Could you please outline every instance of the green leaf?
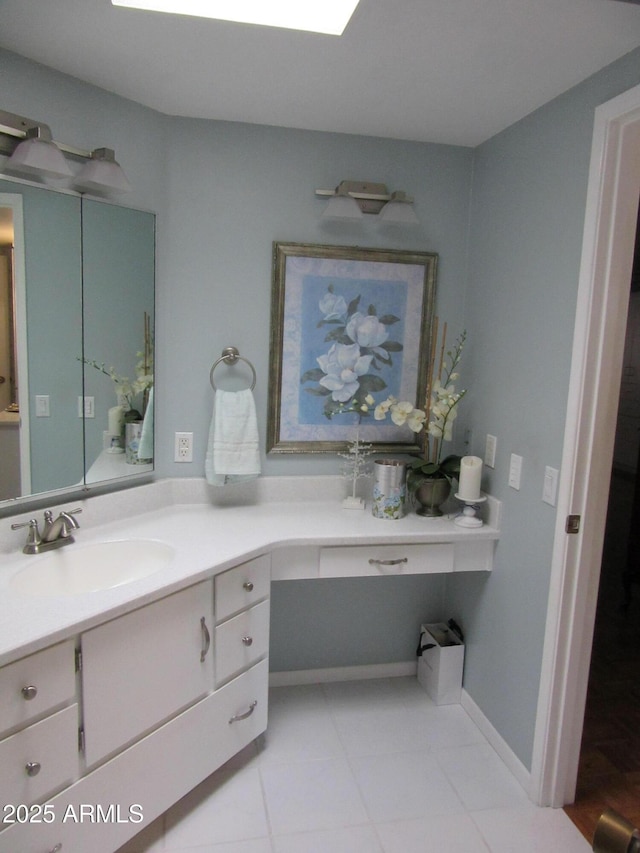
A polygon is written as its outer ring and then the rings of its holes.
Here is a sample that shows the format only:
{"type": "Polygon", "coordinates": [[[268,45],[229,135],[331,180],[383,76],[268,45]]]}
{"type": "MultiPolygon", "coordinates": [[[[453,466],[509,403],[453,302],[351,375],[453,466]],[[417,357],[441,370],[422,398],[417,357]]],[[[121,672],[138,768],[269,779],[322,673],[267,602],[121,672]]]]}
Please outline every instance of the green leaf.
{"type": "Polygon", "coordinates": [[[323,371],[319,368],[314,368],[307,371],[302,375],[300,380],[301,384],[308,381],[318,382],[325,375],[323,371]]]}
{"type": "Polygon", "coordinates": [[[368,315],[371,316],[376,316],[377,314],[375,306],[371,303],[368,307],[368,315]]]}
{"type": "Polygon", "coordinates": [[[403,345],[396,341],[385,341],[379,346],[383,349],[389,352],[400,352],[404,349],[403,345]]]}
{"type": "Polygon", "coordinates": [[[379,319],[380,322],[385,325],[391,325],[400,321],[400,318],[394,315],[389,314],[381,316],[379,319]]]}
{"type": "Polygon", "coordinates": [[[356,298],[351,301],[348,305],[347,312],[348,316],[354,313],[358,310],[358,306],[362,295],[358,295],[356,298]]]}
{"type": "Polygon", "coordinates": [[[325,337],[324,341],[327,342],[333,341],[344,344],[349,345],[354,343],[350,337],[346,334],[343,327],[334,330],[328,333],[325,337]]]}
{"type": "Polygon", "coordinates": [[[383,390],[387,387],[387,383],[380,377],[373,374],[367,374],[359,378],[360,389],[364,392],[364,397],[368,393],[374,393],[383,390]]]}
{"type": "Polygon", "coordinates": [[[318,388],[308,388],[302,389],[307,393],[313,396],[317,396],[322,397],[330,395],[332,392],[328,389],[327,389],[322,386],[318,388]]]}

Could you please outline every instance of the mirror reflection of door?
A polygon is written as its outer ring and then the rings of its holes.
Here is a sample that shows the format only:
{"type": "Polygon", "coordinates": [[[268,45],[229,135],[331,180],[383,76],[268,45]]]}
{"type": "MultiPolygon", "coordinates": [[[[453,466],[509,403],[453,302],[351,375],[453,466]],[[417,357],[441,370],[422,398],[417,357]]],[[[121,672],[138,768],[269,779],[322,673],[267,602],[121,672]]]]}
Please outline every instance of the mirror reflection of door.
{"type": "Polygon", "coordinates": [[[0,501],[12,497],[21,492],[20,473],[20,444],[16,368],[15,331],[13,263],[14,230],[12,209],[1,207],[0,212],[0,463],[0,501]]]}

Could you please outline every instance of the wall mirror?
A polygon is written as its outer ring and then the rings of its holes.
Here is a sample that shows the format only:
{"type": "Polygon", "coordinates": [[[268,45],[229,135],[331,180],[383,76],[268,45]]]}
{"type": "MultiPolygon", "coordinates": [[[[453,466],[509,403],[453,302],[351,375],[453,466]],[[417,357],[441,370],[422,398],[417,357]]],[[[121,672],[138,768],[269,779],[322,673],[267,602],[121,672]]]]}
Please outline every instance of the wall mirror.
{"type": "Polygon", "coordinates": [[[72,491],[116,479],[136,478],[153,470],[153,365],[155,250],[155,215],[43,187],[0,179],[0,459],[0,509],[12,508],[14,502],[63,490],[72,491]]]}

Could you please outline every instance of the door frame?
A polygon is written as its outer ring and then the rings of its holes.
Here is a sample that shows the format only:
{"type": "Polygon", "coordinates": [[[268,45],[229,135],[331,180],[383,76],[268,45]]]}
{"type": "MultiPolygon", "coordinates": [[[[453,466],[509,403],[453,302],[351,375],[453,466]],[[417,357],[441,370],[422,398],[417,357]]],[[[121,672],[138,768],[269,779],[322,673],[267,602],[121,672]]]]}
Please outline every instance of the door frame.
{"type": "Polygon", "coordinates": [[[561,473],[559,488],[547,617],[531,775],[530,795],[537,804],[558,807],[574,801],[593,636],[615,431],[611,426],[617,411],[624,346],[640,184],[640,85],[596,108],[591,155],[561,473]],[[565,533],[566,518],[570,514],[580,516],[580,531],[577,535],[565,533]]]}

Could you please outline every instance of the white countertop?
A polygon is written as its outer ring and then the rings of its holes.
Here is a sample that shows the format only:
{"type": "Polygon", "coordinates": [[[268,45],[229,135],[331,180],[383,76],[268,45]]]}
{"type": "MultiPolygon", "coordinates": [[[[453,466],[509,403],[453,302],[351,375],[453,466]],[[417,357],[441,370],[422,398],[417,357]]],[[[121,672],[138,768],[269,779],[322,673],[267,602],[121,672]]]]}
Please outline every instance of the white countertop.
{"type": "Polygon", "coordinates": [[[499,538],[499,503],[490,497],[482,510],[488,523],[477,529],[466,529],[454,524],[454,514],[436,519],[420,517],[412,513],[399,520],[373,518],[369,505],[364,511],[344,509],[340,503],[345,484],[337,477],[267,478],[237,487],[214,490],[201,480],[163,480],[128,490],[55,507],[54,512],[82,505],[83,514],[78,517],[81,527],[75,534],[76,542],[65,547],[79,549],[84,545],[108,540],[153,539],[172,545],[176,553],[171,565],[146,577],[112,589],[69,596],[41,597],[14,592],[9,580],[17,572],[48,554],[32,556],[21,554],[26,531],[10,531],[11,522],[24,520],[34,514],[0,520],[0,666],[112,618],[275,548],[305,545],[313,546],[406,543],[434,543],[495,540],[499,538]]]}

